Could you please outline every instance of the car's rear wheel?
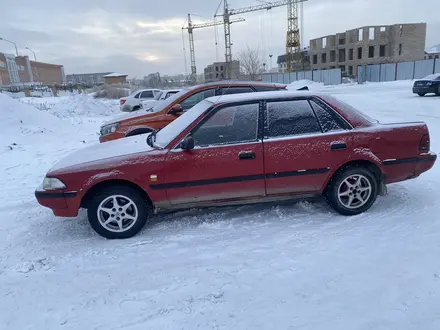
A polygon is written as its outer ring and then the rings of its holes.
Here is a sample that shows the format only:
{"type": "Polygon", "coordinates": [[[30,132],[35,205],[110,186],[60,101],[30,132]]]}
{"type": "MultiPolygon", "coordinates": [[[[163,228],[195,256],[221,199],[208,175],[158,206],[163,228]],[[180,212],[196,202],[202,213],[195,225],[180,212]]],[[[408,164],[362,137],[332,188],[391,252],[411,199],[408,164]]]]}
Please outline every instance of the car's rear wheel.
{"type": "Polygon", "coordinates": [[[367,168],[354,166],[346,169],[336,174],[332,179],[327,190],[326,195],[328,203],[339,213],[345,215],[356,215],[364,212],[370,208],[374,203],[378,194],[378,181],[372,172],[367,169],[367,168]]]}
{"type": "Polygon", "coordinates": [[[130,186],[120,185],[115,185],[104,188],[95,194],[88,207],[88,219],[93,229],[100,235],[109,239],[122,239],[132,237],[141,231],[145,224],[149,215],[150,206],[140,192],[130,186]]]}
{"type": "Polygon", "coordinates": [[[426,93],[418,93],[418,95],[422,97],[426,95],[426,93]]]}
{"type": "Polygon", "coordinates": [[[132,109],[132,111],[136,111],[140,109],[140,107],[138,106],[134,106],[132,109]]]}

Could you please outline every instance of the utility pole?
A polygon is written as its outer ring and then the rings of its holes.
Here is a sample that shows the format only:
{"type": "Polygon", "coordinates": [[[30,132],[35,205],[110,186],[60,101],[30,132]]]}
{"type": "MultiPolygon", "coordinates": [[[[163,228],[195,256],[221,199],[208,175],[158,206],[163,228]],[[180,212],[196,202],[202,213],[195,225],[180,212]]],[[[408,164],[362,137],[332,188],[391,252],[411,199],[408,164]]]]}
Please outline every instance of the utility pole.
{"type": "Polygon", "coordinates": [[[6,39],[0,37],[0,41],[4,41],[12,44],[15,46],[16,55],[18,58],[19,54],[18,56],[18,51],[16,43],[6,39]]]}
{"type": "Polygon", "coordinates": [[[34,60],[36,63],[37,59],[36,61],[36,55],[34,51],[28,47],[27,46],[24,48],[32,52],[33,54],[34,60]]]}

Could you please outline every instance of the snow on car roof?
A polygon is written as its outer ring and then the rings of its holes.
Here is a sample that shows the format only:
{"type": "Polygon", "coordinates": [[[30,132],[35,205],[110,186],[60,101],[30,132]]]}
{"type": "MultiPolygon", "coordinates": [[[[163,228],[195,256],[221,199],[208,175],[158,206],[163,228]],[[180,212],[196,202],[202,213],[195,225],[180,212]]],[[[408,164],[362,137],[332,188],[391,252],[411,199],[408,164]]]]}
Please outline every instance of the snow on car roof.
{"type": "Polygon", "coordinates": [[[308,96],[315,95],[319,94],[310,92],[303,91],[270,91],[266,92],[250,93],[236,94],[232,94],[219,96],[215,96],[207,98],[206,100],[215,104],[220,103],[226,103],[246,101],[250,101],[264,99],[273,99],[295,97],[308,96]]]}

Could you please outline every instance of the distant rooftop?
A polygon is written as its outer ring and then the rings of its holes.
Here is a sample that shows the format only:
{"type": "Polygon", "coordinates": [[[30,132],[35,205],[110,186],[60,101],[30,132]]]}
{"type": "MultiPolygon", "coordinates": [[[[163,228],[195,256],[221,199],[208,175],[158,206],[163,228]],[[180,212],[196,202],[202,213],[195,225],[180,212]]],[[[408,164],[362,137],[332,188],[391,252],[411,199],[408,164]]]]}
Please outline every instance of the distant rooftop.
{"type": "Polygon", "coordinates": [[[425,52],[428,54],[436,54],[440,53],[440,44],[426,49],[425,48],[425,52]]]}
{"type": "Polygon", "coordinates": [[[125,77],[129,75],[125,74],[117,73],[113,72],[115,73],[111,73],[104,76],[104,78],[109,77],[125,77]]]}

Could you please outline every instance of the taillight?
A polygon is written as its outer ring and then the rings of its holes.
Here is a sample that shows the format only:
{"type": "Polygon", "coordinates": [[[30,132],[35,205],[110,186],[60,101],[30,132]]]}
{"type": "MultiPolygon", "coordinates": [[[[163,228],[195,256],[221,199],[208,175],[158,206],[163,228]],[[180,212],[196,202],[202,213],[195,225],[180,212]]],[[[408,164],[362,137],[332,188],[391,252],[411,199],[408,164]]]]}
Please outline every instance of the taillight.
{"type": "Polygon", "coordinates": [[[126,100],[125,99],[121,99],[123,100],[120,100],[120,105],[121,105],[125,104],[126,100]]]}
{"type": "Polygon", "coordinates": [[[426,135],[423,135],[420,141],[419,146],[419,151],[423,153],[429,152],[430,150],[430,139],[428,134],[424,134],[426,135]]]}

